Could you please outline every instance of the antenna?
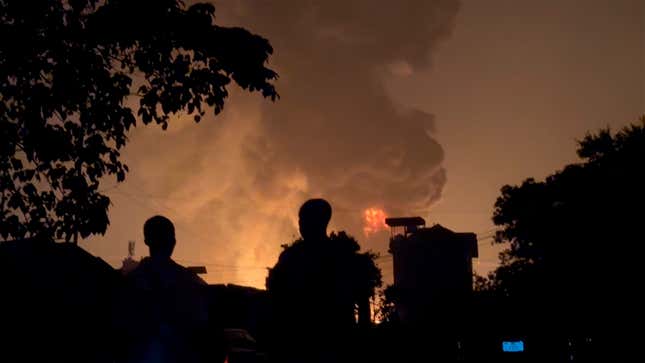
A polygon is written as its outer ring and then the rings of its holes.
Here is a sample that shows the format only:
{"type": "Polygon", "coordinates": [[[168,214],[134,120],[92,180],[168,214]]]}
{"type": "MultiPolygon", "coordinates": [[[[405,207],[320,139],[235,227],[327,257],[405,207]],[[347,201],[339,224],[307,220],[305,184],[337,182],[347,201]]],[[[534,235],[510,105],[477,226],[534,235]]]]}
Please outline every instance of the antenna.
{"type": "Polygon", "coordinates": [[[135,242],[134,240],[130,240],[129,242],[128,240],[128,258],[132,259],[134,257],[135,249],[135,242]]]}

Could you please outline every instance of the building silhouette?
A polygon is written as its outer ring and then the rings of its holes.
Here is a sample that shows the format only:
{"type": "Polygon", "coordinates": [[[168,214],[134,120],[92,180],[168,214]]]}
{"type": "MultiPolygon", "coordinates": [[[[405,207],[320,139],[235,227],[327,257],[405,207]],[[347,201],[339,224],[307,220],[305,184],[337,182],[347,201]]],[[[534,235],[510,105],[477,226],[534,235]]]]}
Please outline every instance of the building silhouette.
{"type": "Polygon", "coordinates": [[[74,243],[62,243],[41,239],[25,239],[0,243],[0,319],[4,333],[0,347],[0,362],[87,362],[108,361],[112,352],[114,334],[110,324],[112,317],[110,308],[113,294],[120,281],[120,274],[103,260],[92,255],[74,243]]]}
{"type": "Polygon", "coordinates": [[[393,256],[394,283],[397,293],[396,309],[401,323],[415,325],[424,325],[431,323],[438,327],[443,322],[448,326],[463,319],[472,294],[473,279],[472,266],[472,258],[478,257],[477,239],[475,233],[462,233],[454,232],[438,224],[428,228],[422,217],[411,217],[407,218],[388,218],[385,223],[393,229],[390,244],[390,252],[393,256]]]}

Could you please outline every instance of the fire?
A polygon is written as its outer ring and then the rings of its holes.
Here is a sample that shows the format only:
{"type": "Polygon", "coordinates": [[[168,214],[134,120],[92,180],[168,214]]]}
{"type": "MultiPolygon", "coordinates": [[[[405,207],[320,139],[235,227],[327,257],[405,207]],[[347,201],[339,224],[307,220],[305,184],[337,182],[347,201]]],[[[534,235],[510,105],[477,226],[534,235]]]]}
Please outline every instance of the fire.
{"type": "Polygon", "coordinates": [[[364,222],[365,224],[363,230],[366,237],[381,230],[387,229],[387,225],[385,224],[385,220],[387,217],[385,213],[382,209],[376,208],[369,208],[364,211],[364,222]]]}

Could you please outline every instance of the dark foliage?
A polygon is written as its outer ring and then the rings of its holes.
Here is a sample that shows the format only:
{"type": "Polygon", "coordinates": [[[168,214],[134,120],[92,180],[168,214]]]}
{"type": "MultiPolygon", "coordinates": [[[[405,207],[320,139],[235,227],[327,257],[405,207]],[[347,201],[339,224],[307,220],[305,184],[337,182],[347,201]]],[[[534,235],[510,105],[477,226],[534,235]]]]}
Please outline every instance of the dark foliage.
{"type": "Polygon", "coordinates": [[[100,182],[112,174],[121,183],[129,168],[121,161],[120,151],[127,141],[127,132],[140,119],[145,125],[154,122],[166,130],[172,115],[191,114],[198,123],[210,107],[216,115],[222,110],[231,80],[245,90],[256,91],[274,100],[277,95],[272,82],[278,75],[265,66],[272,49],[268,41],[241,28],[224,28],[213,23],[215,9],[211,4],[199,3],[186,8],[180,0],[38,0],[32,1],[0,0],[0,139],[0,187],[2,208],[0,236],[5,239],[29,236],[43,236],[69,239],[104,232],[109,224],[107,211],[110,201],[99,189],[100,182]],[[132,110],[126,101],[129,96],[138,98],[138,106],[132,110]]]}
{"type": "Polygon", "coordinates": [[[328,240],[321,243],[313,243],[299,239],[288,245],[283,245],[283,251],[276,266],[270,270],[267,280],[267,291],[294,306],[309,312],[309,318],[321,320],[325,317],[336,319],[348,316],[346,308],[340,312],[333,309],[338,308],[342,309],[349,305],[349,317],[353,320],[353,310],[357,309],[359,304],[374,297],[376,290],[382,283],[381,272],[375,262],[377,255],[369,251],[361,252],[359,243],[352,237],[342,231],[337,233],[332,232],[328,240]],[[302,306],[303,301],[309,306],[302,306]]]}
{"type": "Polygon", "coordinates": [[[639,122],[614,133],[607,129],[586,136],[579,144],[578,155],[583,159],[580,163],[569,165],[540,182],[530,178],[518,186],[505,186],[495,206],[494,223],[502,228],[495,237],[497,243],[509,242],[511,247],[501,254],[501,265],[487,281],[479,280],[479,289],[512,302],[517,313],[532,316],[536,325],[558,320],[558,326],[573,329],[610,332],[604,328],[605,324],[627,324],[636,310],[636,292],[641,281],[638,263],[640,245],[643,241],[642,226],[642,211],[645,200],[645,115],[639,122]]]}
{"type": "Polygon", "coordinates": [[[396,304],[399,298],[398,293],[396,286],[392,285],[387,285],[385,288],[380,290],[378,295],[379,301],[377,309],[376,314],[377,319],[383,324],[395,324],[399,322],[398,313],[396,309],[396,304]]]}

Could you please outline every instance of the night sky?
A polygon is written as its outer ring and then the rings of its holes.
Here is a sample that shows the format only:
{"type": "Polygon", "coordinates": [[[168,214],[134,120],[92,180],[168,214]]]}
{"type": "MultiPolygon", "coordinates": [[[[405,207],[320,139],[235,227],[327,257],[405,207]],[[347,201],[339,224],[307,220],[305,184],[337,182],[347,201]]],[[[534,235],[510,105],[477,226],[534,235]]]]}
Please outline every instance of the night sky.
{"type": "MultiPolygon", "coordinates": [[[[480,274],[494,268],[500,247],[490,245],[493,205],[503,184],[516,184],[528,177],[542,178],[576,159],[576,140],[601,127],[620,128],[645,112],[645,3],[639,0],[533,1],[472,0],[400,1],[292,1],[216,1],[216,23],[241,26],[270,39],[275,51],[270,64],[281,75],[276,85],[282,98],[275,103],[234,89],[222,114],[194,124],[189,116],[176,119],[165,132],[155,126],[139,127],[132,132],[124,156],[132,171],[122,185],[106,179],[103,188],[112,201],[108,234],[83,241],[81,245],[117,267],[126,255],[128,239],[137,241],[137,256],[148,254],[142,239],[142,225],[148,217],[160,213],[174,220],[177,230],[176,261],[185,265],[205,264],[209,272],[205,279],[212,283],[226,282],[263,287],[267,268],[275,264],[281,245],[296,238],[298,205],[310,197],[325,197],[334,207],[331,230],[347,230],[365,247],[387,256],[388,230],[365,233],[365,209],[383,210],[388,216],[421,215],[429,224],[438,223],[459,232],[476,232],[480,237],[480,260],[473,263],[480,274]]],[[[392,282],[391,262],[381,259],[385,282],[392,282]]]]}

